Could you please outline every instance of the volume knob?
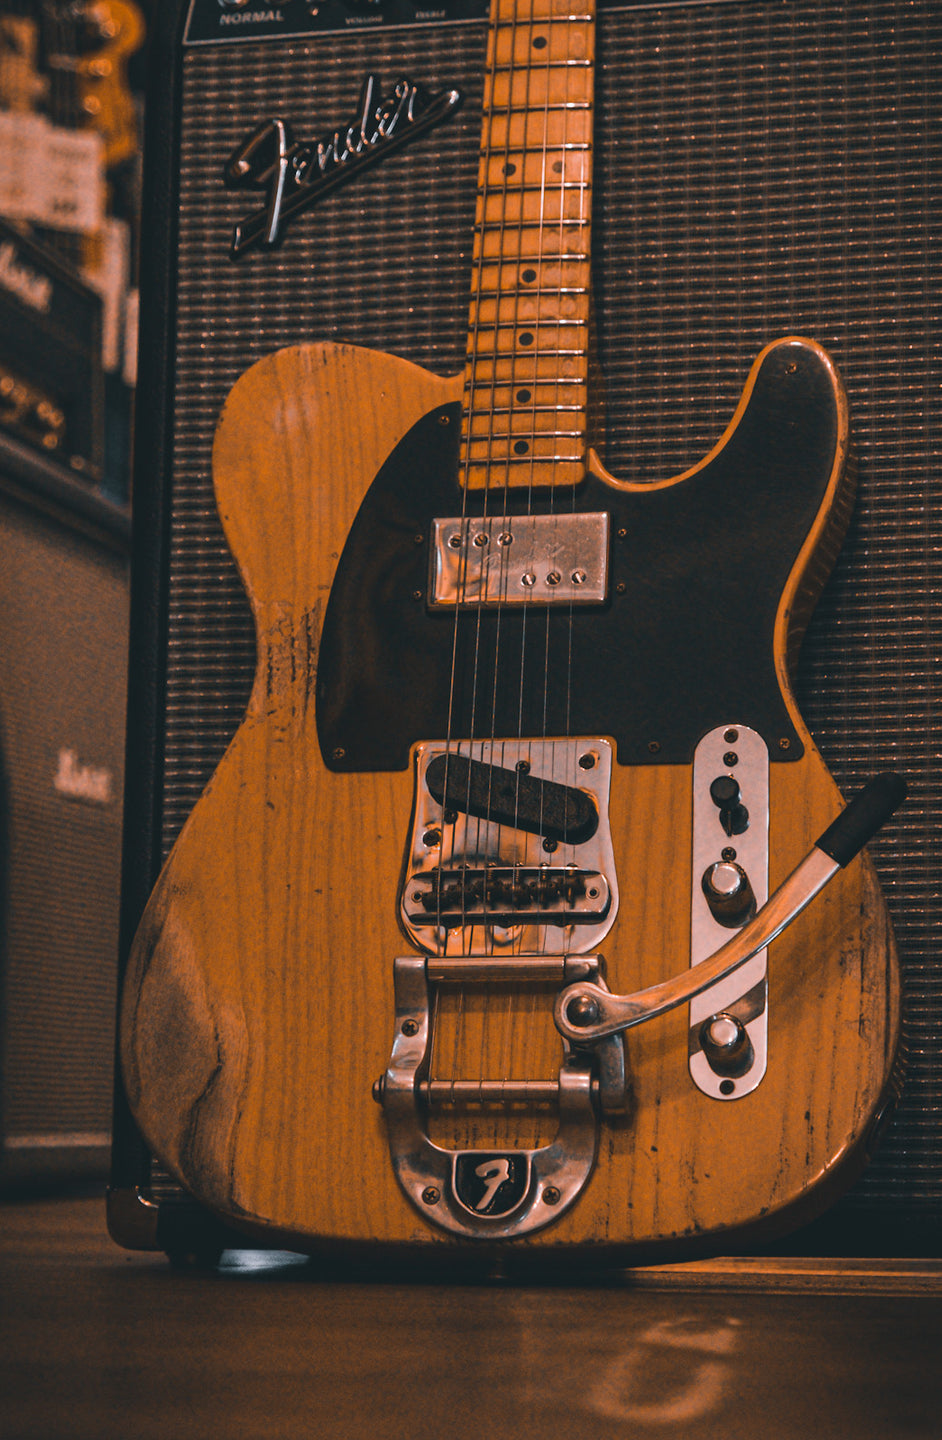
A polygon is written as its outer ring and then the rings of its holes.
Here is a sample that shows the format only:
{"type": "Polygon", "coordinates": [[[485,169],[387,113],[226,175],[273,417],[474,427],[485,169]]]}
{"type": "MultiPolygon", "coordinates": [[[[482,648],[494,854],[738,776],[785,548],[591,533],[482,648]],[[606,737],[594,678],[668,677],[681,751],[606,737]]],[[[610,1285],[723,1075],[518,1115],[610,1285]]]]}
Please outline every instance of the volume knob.
{"type": "Polygon", "coordinates": [[[755,895],[747,875],[741,866],[730,861],[719,861],[709,866],[702,877],[702,889],[712,916],[720,924],[728,928],[737,928],[753,916],[756,909],[755,895]]]}
{"type": "Polygon", "coordinates": [[[715,1073],[728,1076],[740,1076],[750,1068],[754,1058],[754,1052],[745,1027],[737,1017],[727,1012],[721,1012],[706,1020],[700,1028],[699,1037],[701,1047],[708,1062],[715,1073]]]}

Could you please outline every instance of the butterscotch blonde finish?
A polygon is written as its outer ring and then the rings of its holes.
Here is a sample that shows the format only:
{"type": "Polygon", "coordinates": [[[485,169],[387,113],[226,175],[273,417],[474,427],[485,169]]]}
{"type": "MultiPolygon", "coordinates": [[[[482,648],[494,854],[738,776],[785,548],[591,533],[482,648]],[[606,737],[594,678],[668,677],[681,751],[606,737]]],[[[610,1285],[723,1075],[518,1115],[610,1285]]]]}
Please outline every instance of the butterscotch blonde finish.
{"type": "MultiPolygon", "coordinates": [[[[325,1240],[452,1243],[410,1207],[393,1177],[382,1114],[370,1091],[388,1063],[393,1034],[393,958],[410,951],[397,922],[397,895],[413,798],[412,773],[340,774],[326,770],[318,747],[312,694],[323,613],[345,537],[367,488],[397,440],[428,410],[460,398],[461,382],[438,379],[403,361],[351,348],[311,345],[278,353],[254,366],[235,386],[219,425],[213,462],[219,509],[251,601],[258,630],[258,672],[247,715],[173,850],[147,909],[131,957],[123,998],[121,1042],[127,1094],[154,1154],[201,1200],[226,1218],[312,1248],[325,1240]]],[[[862,1151],[890,1080],[898,1030],[898,993],[892,938],[872,868],[865,856],[852,863],[770,950],[768,1072],[753,1094],[729,1104],[706,1098],[689,1079],[686,1007],[641,1027],[627,1038],[632,1097],[627,1118],[602,1122],[597,1170],[571,1212],[523,1244],[645,1246],[706,1235],[721,1249],[726,1233],[795,1209],[862,1151]]],[[[634,991],[683,970],[689,953],[691,771],[688,766],[616,766],[611,795],[612,836],[621,898],[617,919],[603,946],[612,990],[634,991]]],[[[779,884],[841,808],[840,796],[790,699],[805,751],[801,760],[771,766],[770,886],[779,884]]],[[[551,992],[525,996],[519,1014],[480,1029],[485,1074],[551,1075],[561,1052],[551,1027],[530,1020],[553,1002],[551,992]]],[[[775,652],[784,677],[790,636],[802,625],[846,500],[842,475],[845,433],[822,510],[782,598],[775,652]]],[[[484,1120],[462,1133],[463,1143],[489,1142],[484,1120]]]]}

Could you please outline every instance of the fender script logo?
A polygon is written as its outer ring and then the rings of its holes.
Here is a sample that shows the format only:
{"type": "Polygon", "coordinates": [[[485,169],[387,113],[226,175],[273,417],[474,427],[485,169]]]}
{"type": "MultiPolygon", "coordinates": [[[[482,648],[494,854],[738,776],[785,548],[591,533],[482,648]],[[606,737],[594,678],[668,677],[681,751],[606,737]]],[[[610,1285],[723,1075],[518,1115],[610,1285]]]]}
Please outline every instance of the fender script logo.
{"type": "Polygon", "coordinates": [[[224,168],[226,183],[233,187],[264,191],[266,204],[246,215],[233,230],[231,254],[234,260],[254,244],[271,247],[281,238],[287,222],[329,192],[446,119],[461,103],[461,92],[452,89],[433,96],[403,77],[388,96],[377,101],[377,79],[369,74],[362,87],[356,117],[346,129],[340,129],[316,142],[294,141],[287,123],[278,118],[264,122],[236,148],[224,168]]]}

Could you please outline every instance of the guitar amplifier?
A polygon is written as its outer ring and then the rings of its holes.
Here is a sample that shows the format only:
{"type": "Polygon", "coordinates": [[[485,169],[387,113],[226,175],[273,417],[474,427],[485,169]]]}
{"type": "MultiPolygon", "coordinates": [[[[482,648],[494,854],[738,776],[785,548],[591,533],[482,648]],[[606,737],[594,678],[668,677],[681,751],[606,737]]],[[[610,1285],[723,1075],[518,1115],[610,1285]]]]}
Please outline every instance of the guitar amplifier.
{"type": "Polygon", "coordinates": [[[105,1177],[111,1136],[115,966],[117,949],[127,650],[129,525],[125,511],[95,495],[65,467],[0,434],[0,769],[0,1192],[105,1177]]]}
{"type": "MultiPolygon", "coordinates": [[[[892,1255],[928,1244],[942,1204],[942,1056],[937,1041],[942,984],[938,958],[942,717],[936,675],[942,639],[942,517],[936,428],[940,379],[938,249],[933,210],[942,180],[942,11],[930,0],[630,4],[599,0],[593,202],[593,288],[605,466],[621,479],[653,482],[693,466],[725,429],[756,353],[777,335],[810,335],[833,355],[848,390],[858,471],[857,504],[843,551],[804,640],[796,681],[801,709],[845,794],[886,766],[908,777],[910,801],[871,846],[895,925],[904,973],[908,1069],[902,1097],[875,1161],[830,1218],[791,1243],[812,1253],[866,1247],[892,1255]]],[[[125,953],[161,863],[240,721],[253,679],[256,648],[250,611],[213,506],[210,466],[213,431],[230,387],[261,356],[306,340],[346,341],[402,356],[444,376],[464,365],[486,33],[485,5],[466,0],[426,8],[415,0],[190,0],[162,6],[152,44],[159,77],[149,104],[139,423],[127,823],[123,909],[125,953]],[[295,204],[279,206],[278,145],[305,171],[295,204]]],[[[151,1164],[119,1097],[112,1228],[129,1245],[160,1237],[160,1212],[184,1202],[151,1164]]]]}

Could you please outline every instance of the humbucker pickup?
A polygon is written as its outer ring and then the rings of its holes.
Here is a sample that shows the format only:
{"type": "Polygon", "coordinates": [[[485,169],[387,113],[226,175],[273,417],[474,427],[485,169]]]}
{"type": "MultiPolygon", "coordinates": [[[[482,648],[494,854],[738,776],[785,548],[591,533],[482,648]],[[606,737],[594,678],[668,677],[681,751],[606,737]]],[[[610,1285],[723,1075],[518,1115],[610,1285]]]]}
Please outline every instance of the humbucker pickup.
{"type": "Polygon", "coordinates": [[[502,604],[579,605],[604,603],[608,588],[609,516],[605,512],[512,516],[503,515],[438,519],[433,522],[429,595],[431,608],[444,608],[462,604],[502,604]]]}

